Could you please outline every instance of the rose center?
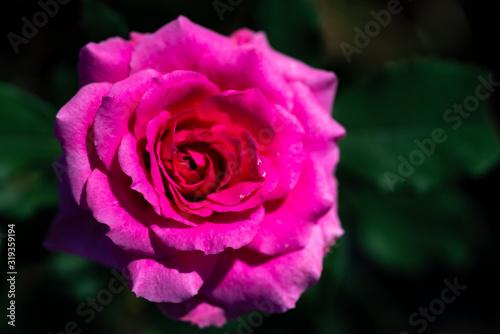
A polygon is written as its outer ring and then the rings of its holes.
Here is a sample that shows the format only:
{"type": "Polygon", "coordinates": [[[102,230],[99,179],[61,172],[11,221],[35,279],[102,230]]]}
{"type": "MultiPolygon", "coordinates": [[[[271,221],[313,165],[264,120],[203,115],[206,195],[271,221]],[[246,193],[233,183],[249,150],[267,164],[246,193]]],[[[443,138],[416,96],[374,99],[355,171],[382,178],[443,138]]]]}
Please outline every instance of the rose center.
{"type": "Polygon", "coordinates": [[[179,154],[180,158],[180,165],[190,166],[188,167],[193,171],[195,171],[198,167],[198,166],[196,162],[192,156],[188,153],[187,153],[185,149],[182,148],[180,149],[181,153],[179,154]]]}

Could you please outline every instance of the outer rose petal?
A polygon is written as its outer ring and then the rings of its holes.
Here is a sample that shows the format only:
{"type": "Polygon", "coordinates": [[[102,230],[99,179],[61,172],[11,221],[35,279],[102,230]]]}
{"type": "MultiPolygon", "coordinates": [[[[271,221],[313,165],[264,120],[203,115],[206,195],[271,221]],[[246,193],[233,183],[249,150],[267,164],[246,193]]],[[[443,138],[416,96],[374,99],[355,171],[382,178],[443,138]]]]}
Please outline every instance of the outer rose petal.
{"type": "Polygon", "coordinates": [[[324,251],[324,245],[322,232],[320,226],[314,226],[310,239],[306,247],[297,251],[286,253],[280,256],[272,258],[244,249],[233,251],[229,250],[221,254],[219,262],[208,282],[202,287],[201,292],[208,297],[223,306],[234,317],[254,309],[257,305],[268,304],[271,312],[282,313],[293,307],[300,296],[305,290],[317,282],[321,274],[324,251]]]}
{"type": "Polygon", "coordinates": [[[227,321],[224,308],[215,304],[215,303],[200,293],[192,298],[182,303],[162,303],[158,305],[163,312],[169,317],[175,319],[179,319],[184,321],[188,321],[199,326],[201,328],[212,326],[222,327],[227,321]]]}
{"type": "MultiPolygon", "coordinates": [[[[262,129],[267,129],[274,133],[276,121],[276,116],[274,108],[267,100],[260,90],[254,88],[242,91],[237,91],[231,90],[222,92],[209,98],[202,104],[198,107],[198,116],[201,120],[210,121],[218,125],[224,124],[232,129],[251,132],[256,141],[262,144],[263,140],[262,129]],[[236,125],[240,128],[235,129],[236,125]]],[[[269,144],[268,140],[265,144],[269,144]]]]}
{"type": "Polygon", "coordinates": [[[318,220],[318,223],[322,230],[324,242],[325,242],[325,247],[330,247],[334,245],[335,241],[343,235],[344,231],[341,227],[337,212],[337,205],[335,204],[325,215],[318,220]]]}
{"type": "Polygon", "coordinates": [[[65,180],[58,185],[60,201],[60,209],[49,232],[44,242],[44,246],[52,250],[68,252],[84,257],[110,267],[119,268],[115,260],[110,251],[112,243],[105,235],[107,228],[103,225],[97,222],[89,211],[83,209],[76,204],[71,194],[67,180],[65,180]]]}
{"type": "Polygon", "coordinates": [[[132,73],[145,69],[150,68],[166,73],[176,70],[193,70],[200,56],[204,54],[219,54],[221,50],[232,46],[231,41],[226,37],[207,29],[192,22],[184,16],[179,16],[179,18],[169,23],[154,33],[144,38],[133,53],[130,64],[132,73]]]}
{"type": "Polygon", "coordinates": [[[111,176],[104,174],[100,169],[95,169],[92,173],[88,180],[87,187],[87,198],[89,207],[96,219],[100,222],[109,226],[109,230],[106,234],[113,242],[123,250],[158,258],[168,258],[176,255],[177,252],[164,246],[151,231],[146,224],[145,212],[147,204],[142,197],[127,186],[111,176]]]}
{"type": "Polygon", "coordinates": [[[292,108],[292,93],[288,84],[283,78],[283,76],[262,50],[259,50],[255,48],[239,49],[232,48],[225,50],[221,50],[216,53],[207,53],[200,58],[197,69],[199,71],[205,75],[223,91],[228,90],[234,90],[243,91],[249,89],[256,88],[260,90],[269,101],[269,102],[279,104],[289,110],[292,108]]]}
{"type": "Polygon", "coordinates": [[[98,156],[113,176],[118,177],[123,175],[118,164],[117,150],[123,137],[129,130],[129,121],[143,95],[150,86],[153,78],[161,74],[153,70],[145,70],[115,84],[107,96],[105,96],[99,109],[95,117],[94,130],[95,145],[98,156]]]}
{"type": "Polygon", "coordinates": [[[218,260],[218,255],[205,255],[200,252],[181,252],[177,257],[164,260],[137,258],[128,263],[127,268],[130,273],[131,290],[139,297],[144,297],[150,301],[163,303],[168,302],[177,303],[185,301],[196,295],[203,284],[211,274],[218,260]]]}
{"type": "Polygon", "coordinates": [[[261,205],[254,209],[236,213],[231,213],[217,214],[208,221],[203,224],[196,227],[189,227],[183,224],[158,216],[149,208],[147,215],[152,229],[166,246],[179,250],[186,251],[193,251],[198,250],[202,251],[206,254],[216,254],[221,252],[230,247],[234,249],[238,249],[248,244],[255,237],[259,230],[265,211],[261,205]]]}
{"type": "MultiPolygon", "coordinates": [[[[310,149],[310,159],[315,162],[319,165],[323,167],[327,175],[333,175],[336,166],[339,160],[340,156],[340,152],[338,147],[336,143],[332,141],[325,144],[319,145],[315,147],[310,149]]],[[[332,179],[335,180],[335,178],[332,179]]]]}
{"type": "Polygon", "coordinates": [[[315,145],[333,140],[337,140],[345,135],[345,131],[344,128],[331,118],[330,114],[325,113],[323,109],[316,100],[308,87],[302,83],[296,82],[291,84],[294,93],[294,106],[293,113],[299,120],[306,130],[306,144],[315,145]]]}
{"type": "Polygon", "coordinates": [[[334,200],[332,193],[333,189],[328,186],[332,178],[323,171],[322,166],[308,161],[304,166],[299,183],[283,201],[266,202],[266,214],[259,233],[247,247],[264,254],[273,255],[296,250],[305,247],[309,241],[311,232],[320,217],[324,215],[332,207],[334,200]]]}
{"type": "Polygon", "coordinates": [[[272,63],[279,68],[280,74],[290,82],[301,82],[310,88],[317,101],[326,113],[330,114],[338,82],[336,75],[332,72],[314,68],[311,67],[302,62],[287,56],[274,50],[270,45],[264,32],[254,32],[248,29],[240,29],[230,36],[236,43],[242,47],[251,48],[256,48],[264,52],[266,57],[270,59],[272,63]]]}
{"type": "Polygon", "coordinates": [[[96,82],[107,82],[114,83],[129,77],[129,65],[133,50],[135,49],[135,45],[146,36],[138,33],[131,33],[131,41],[127,41],[119,37],[110,38],[99,43],[90,43],[83,47],[80,52],[78,68],[80,76],[80,85],[83,86],[89,83],[96,82]]]}
{"type": "Polygon", "coordinates": [[[289,113],[281,106],[275,104],[276,124],[274,139],[267,150],[267,156],[275,170],[279,172],[279,177],[277,186],[266,198],[266,200],[272,200],[280,198],[284,196],[295,187],[300,178],[302,168],[306,158],[303,141],[304,134],[304,130],[302,126],[295,116],[289,113]]]}
{"type": "Polygon", "coordinates": [[[81,88],[78,92],[66,105],[61,108],[56,117],[55,132],[55,136],[59,139],[64,153],[67,170],[68,181],[74,198],[78,204],[85,208],[86,207],[85,198],[82,199],[82,194],[85,183],[94,168],[100,164],[94,146],[94,138],[90,130],[94,121],[95,116],[101,103],[103,96],[107,95],[112,85],[108,83],[94,83],[81,88]]]}

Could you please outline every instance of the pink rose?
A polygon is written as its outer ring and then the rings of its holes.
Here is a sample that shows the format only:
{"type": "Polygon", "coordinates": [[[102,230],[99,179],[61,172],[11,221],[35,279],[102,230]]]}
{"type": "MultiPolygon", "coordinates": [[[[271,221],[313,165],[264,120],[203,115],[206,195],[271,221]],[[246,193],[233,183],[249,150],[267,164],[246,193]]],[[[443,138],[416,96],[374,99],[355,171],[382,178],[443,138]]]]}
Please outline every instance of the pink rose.
{"type": "Polygon", "coordinates": [[[330,116],[337,80],[333,73],[313,68],[273,50],[263,34],[241,29],[227,38],[197,25],[182,16],[151,34],[132,33],[129,41],[114,37],[97,44],[91,42],[81,50],[79,68],[82,88],[57,114],[55,134],[62,144],[67,171],[61,187],[61,208],[46,241],[48,248],[71,252],[128,272],[128,281],[134,294],[156,303],[167,316],[204,326],[218,326],[251,310],[260,309],[270,312],[284,312],[293,307],[302,293],[319,280],[324,255],[342,233],[336,210],[336,181],[333,174],[339,155],[336,142],[345,132],[330,116]]]}

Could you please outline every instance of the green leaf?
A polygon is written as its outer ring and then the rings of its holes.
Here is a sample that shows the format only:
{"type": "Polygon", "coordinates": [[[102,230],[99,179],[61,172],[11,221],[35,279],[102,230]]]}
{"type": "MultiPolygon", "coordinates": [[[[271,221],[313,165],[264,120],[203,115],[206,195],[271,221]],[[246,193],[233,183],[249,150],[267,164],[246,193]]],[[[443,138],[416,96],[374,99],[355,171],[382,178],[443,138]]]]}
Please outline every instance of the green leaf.
{"type": "Polygon", "coordinates": [[[349,195],[353,210],[357,217],[354,234],[361,248],[369,258],[385,269],[401,272],[421,274],[433,266],[447,265],[453,269],[462,268],[470,264],[474,256],[477,246],[482,242],[487,241],[487,230],[480,217],[470,205],[470,200],[455,189],[443,190],[422,195],[410,192],[385,194],[376,193],[365,189],[354,192],[349,195]]]}
{"type": "Polygon", "coordinates": [[[124,38],[127,38],[130,31],[126,22],[122,15],[106,4],[95,0],[83,0],[83,15],[81,24],[84,31],[92,41],[97,42],[116,36],[120,36],[124,38]]]}
{"type": "Polygon", "coordinates": [[[55,159],[60,153],[60,147],[53,134],[53,127],[55,116],[55,109],[33,96],[14,86],[0,82],[0,140],[2,144],[0,148],[0,213],[22,218],[29,216],[41,207],[57,203],[54,174],[52,164],[55,159]]]}
{"type": "MultiPolygon", "coordinates": [[[[488,80],[489,74],[460,64],[436,60],[422,59],[390,65],[384,72],[347,87],[342,87],[335,105],[335,118],[347,129],[347,136],[339,143],[342,154],[340,166],[340,174],[344,173],[371,181],[381,189],[393,191],[403,187],[410,187],[421,192],[427,191],[445,182],[468,175],[477,176],[485,173],[498,162],[500,155],[500,147],[488,117],[489,109],[487,101],[480,101],[475,97],[477,88],[483,85],[483,80],[488,80]],[[454,105],[463,105],[464,101],[470,103],[476,100],[480,102],[470,112],[463,108],[465,117],[453,112],[454,105]],[[427,144],[427,152],[417,145],[416,141],[427,144]],[[441,136],[432,136],[441,132],[441,136]]],[[[483,87],[478,91],[482,94],[490,93],[483,87]]]]}

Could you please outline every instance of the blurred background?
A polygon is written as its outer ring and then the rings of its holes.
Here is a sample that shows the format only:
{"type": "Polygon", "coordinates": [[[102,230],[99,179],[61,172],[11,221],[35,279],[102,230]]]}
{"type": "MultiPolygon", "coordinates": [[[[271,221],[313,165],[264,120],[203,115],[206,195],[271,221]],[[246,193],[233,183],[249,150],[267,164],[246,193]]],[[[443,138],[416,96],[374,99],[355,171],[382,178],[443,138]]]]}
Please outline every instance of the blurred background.
{"type": "MultiPolygon", "coordinates": [[[[152,32],[181,14],[202,25],[226,35],[241,27],[265,31],[274,48],[314,66],[336,72],[340,82],[333,115],[348,131],[341,143],[341,161],[336,174],[339,180],[339,212],[346,233],[326,257],[321,281],[302,296],[294,310],[268,317],[243,317],[220,328],[204,329],[202,333],[364,333],[403,334],[408,333],[457,334],[500,333],[499,244],[500,231],[498,210],[500,182],[499,107],[499,50],[498,10],[494,1],[422,0],[381,1],[369,0],[238,0],[202,1],[62,0],[57,11],[39,20],[37,31],[22,31],[24,16],[30,23],[42,8],[40,2],[17,0],[2,5],[0,20],[2,31],[0,59],[0,234],[2,272],[7,272],[7,223],[16,225],[16,327],[8,326],[6,316],[1,314],[0,333],[80,333],[65,325],[73,320],[82,333],[158,334],[163,333],[200,333],[199,328],[164,317],[154,304],[138,298],[127,289],[114,295],[88,324],[76,311],[79,305],[106,288],[113,275],[109,269],[72,255],[49,252],[41,245],[57,210],[56,178],[60,170],[55,161],[61,150],[52,134],[56,112],[78,91],[77,63],[79,49],[87,43],[118,35],[127,38],[129,31],[152,32]]],[[[0,307],[6,314],[8,287],[4,278],[0,284],[0,307]]]]}

